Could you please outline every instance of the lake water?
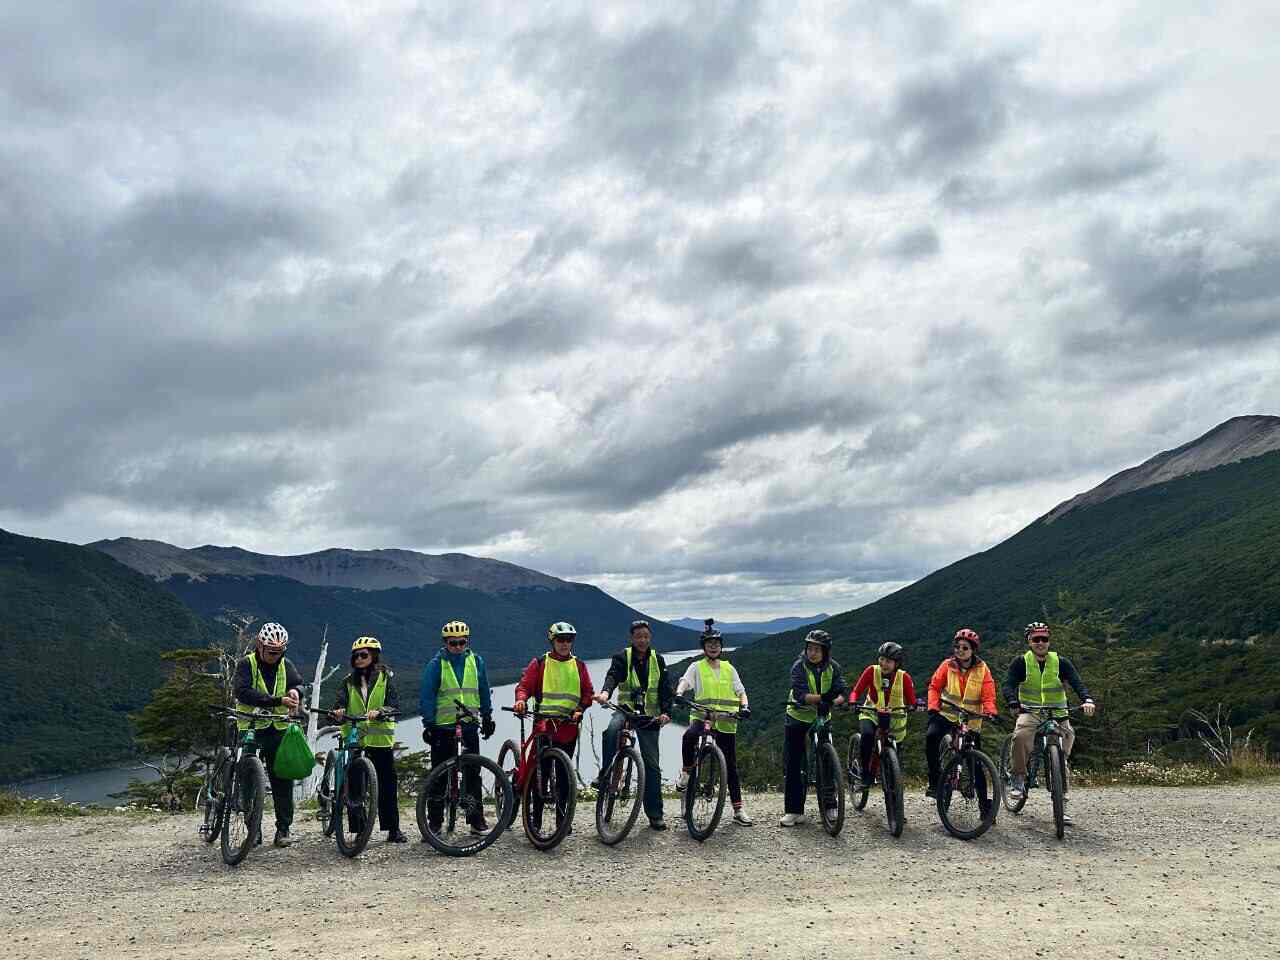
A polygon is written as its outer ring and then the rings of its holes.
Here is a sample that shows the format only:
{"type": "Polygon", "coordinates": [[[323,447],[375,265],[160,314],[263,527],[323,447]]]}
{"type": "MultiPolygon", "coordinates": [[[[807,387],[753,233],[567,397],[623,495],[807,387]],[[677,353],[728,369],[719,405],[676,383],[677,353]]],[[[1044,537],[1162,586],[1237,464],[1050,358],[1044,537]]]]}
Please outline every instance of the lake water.
{"type": "MultiPolygon", "coordinates": [[[[131,779],[155,780],[155,772],[145,767],[129,765],[21,783],[14,786],[21,794],[34,797],[58,796],[67,801],[108,805],[116,803],[109,795],[124,790],[131,779]]],[[[594,706],[584,716],[576,760],[584,781],[593,778],[597,772],[601,737],[613,714],[602,707],[594,706]]],[[[481,741],[481,753],[495,759],[503,742],[509,738],[520,741],[520,722],[514,715],[498,708],[513,704],[515,684],[492,687],[496,733],[487,741],[481,741]]],[[[680,768],[680,740],[685,727],[672,722],[660,733],[660,754],[664,781],[673,782],[680,768]]],[[[425,749],[421,719],[415,716],[397,723],[396,736],[411,752],[425,749]]],[[[610,659],[587,660],[588,669],[597,690],[604,679],[610,659]]],[[[702,652],[695,649],[662,653],[669,665],[702,652]]]]}

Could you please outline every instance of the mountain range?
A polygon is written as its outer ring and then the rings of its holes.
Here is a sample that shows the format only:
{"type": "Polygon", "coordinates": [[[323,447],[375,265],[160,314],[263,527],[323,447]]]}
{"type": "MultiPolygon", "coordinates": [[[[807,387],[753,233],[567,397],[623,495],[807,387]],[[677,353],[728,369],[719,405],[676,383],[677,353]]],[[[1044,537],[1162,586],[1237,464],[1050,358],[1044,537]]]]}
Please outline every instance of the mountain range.
{"type": "MultiPolygon", "coordinates": [[[[723,633],[765,635],[791,630],[827,619],[831,614],[821,613],[807,617],[784,617],[763,621],[724,622],[717,620],[715,626],[723,633]]],[[[698,619],[685,617],[667,621],[673,625],[701,633],[704,627],[705,618],[698,619]]]]}

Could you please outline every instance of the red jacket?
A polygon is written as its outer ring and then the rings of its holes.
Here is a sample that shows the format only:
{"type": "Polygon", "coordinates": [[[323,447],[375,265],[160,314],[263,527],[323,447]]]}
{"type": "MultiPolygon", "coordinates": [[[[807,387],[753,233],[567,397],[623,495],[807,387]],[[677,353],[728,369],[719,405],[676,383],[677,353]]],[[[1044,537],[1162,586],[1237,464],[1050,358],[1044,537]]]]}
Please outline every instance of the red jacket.
{"type": "MultiPolygon", "coordinates": [[[[515,699],[526,701],[532,697],[541,698],[543,671],[543,657],[538,657],[529,663],[516,686],[515,699]]],[[[577,663],[580,679],[581,691],[579,709],[584,711],[590,706],[594,692],[592,682],[584,661],[578,658],[577,663]]],[[[550,730],[553,740],[560,744],[572,744],[577,740],[578,724],[561,721],[554,724],[554,729],[550,730]]],[[[548,721],[540,721],[535,727],[536,733],[548,728],[548,721]]]]}
{"type": "MultiPolygon", "coordinates": [[[[855,684],[849,700],[851,706],[859,707],[866,694],[873,691],[875,665],[870,665],[864,671],[855,684]]],[[[904,705],[909,710],[914,708],[916,697],[913,681],[909,673],[903,670],[903,695],[904,705]]]]}
{"type": "MultiPolygon", "coordinates": [[[[933,711],[939,710],[941,705],[941,694],[946,688],[949,671],[955,671],[960,675],[962,689],[969,674],[980,661],[975,659],[968,670],[962,670],[953,656],[943,661],[932,676],[928,692],[928,710],[933,711]]],[[[988,667],[982,687],[981,696],[983,714],[994,715],[998,713],[996,702],[996,689],[992,673],[988,667]]]]}

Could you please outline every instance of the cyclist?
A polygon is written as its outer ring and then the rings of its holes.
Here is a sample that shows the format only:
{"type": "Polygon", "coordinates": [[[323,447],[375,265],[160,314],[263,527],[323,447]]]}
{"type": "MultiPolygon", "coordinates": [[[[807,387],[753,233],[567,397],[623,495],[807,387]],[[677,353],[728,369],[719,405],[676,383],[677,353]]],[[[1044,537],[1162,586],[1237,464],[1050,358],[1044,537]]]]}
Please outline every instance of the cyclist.
{"type": "Polygon", "coordinates": [[[916,694],[912,678],[902,667],[906,653],[899,643],[888,641],[879,646],[877,662],[867,667],[856,682],[849,700],[854,704],[865,694],[866,698],[859,709],[860,727],[860,764],[864,785],[870,786],[873,780],[870,765],[879,725],[885,726],[898,744],[900,753],[906,735],[907,715],[896,708],[915,709],[916,694]]]}
{"type": "MultiPolygon", "coordinates": [[[[970,731],[975,734],[975,745],[980,745],[983,716],[995,717],[997,713],[994,682],[987,664],[978,657],[981,640],[976,632],[968,628],[960,628],[953,637],[953,655],[942,662],[931,678],[928,693],[929,722],[927,728],[925,745],[928,770],[928,785],[926,796],[934,798],[939,775],[941,741],[959,724],[960,715],[956,707],[962,707],[967,713],[978,714],[968,721],[970,731]]],[[[978,786],[985,796],[983,802],[990,802],[985,797],[986,786],[980,782],[978,786]]]]}
{"type": "MultiPolygon", "coordinates": [[[[454,700],[459,700],[482,719],[478,722],[464,716],[461,726],[463,752],[479,753],[479,738],[489,739],[497,728],[492,715],[491,691],[484,660],[470,648],[470,632],[468,624],[460,620],[451,620],[441,628],[441,648],[424,668],[420,689],[420,709],[424,730],[424,739],[430,748],[432,768],[456,756],[457,707],[454,700]]],[[[444,797],[428,800],[428,820],[432,830],[438,831],[443,820],[444,797]]],[[[481,805],[477,804],[471,824],[472,835],[483,836],[489,831],[481,805]]],[[[463,784],[472,796],[479,792],[479,782],[463,784]]]]}
{"type": "MultiPolygon", "coordinates": [[[[379,828],[387,832],[387,842],[406,843],[408,838],[400,831],[396,774],[394,758],[395,728],[394,720],[383,717],[383,713],[399,713],[399,699],[391,670],[380,662],[381,644],[375,637],[363,636],[353,641],[350,660],[352,671],[342,682],[337,690],[331,715],[341,721],[347,713],[369,716],[371,720],[359,724],[364,752],[372,762],[377,776],[379,828]]],[[[352,769],[352,790],[358,790],[364,774],[357,767],[352,769]]],[[[359,832],[363,824],[351,823],[352,832],[359,832]]]]}
{"type": "MultiPolygon", "coordinates": [[[[576,748],[581,717],[592,701],[594,690],[586,664],[572,654],[577,631],[571,624],[562,621],[551,624],[548,630],[549,653],[529,662],[516,686],[513,710],[519,716],[523,716],[532,697],[538,699],[538,713],[551,716],[555,721],[540,719],[533,727],[533,735],[547,734],[555,746],[561,747],[571,758],[576,748]]],[[[516,792],[519,796],[529,773],[523,756],[516,772],[516,792]]],[[[572,784],[561,781],[558,787],[563,791],[571,790],[572,784]]],[[[567,801],[567,794],[559,801],[567,801]]]]}
{"type": "MultiPolygon", "coordinates": [[[[731,711],[736,707],[743,718],[750,715],[747,693],[739,675],[734,667],[722,658],[723,638],[719,630],[714,629],[714,619],[708,619],[700,640],[704,656],[693,662],[678,683],[677,696],[692,691],[694,701],[712,710],[731,711]]],[[[720,719],[714,723],[713,737],[725,758],[729,791],[734,811],[733,822],[748,826],[753,823],[743,805],[736,761],[736,720],[720,719]]],[[[682,769],[677,782],[678,791],[686,788],[695,759],[695,752],[700,733],[696,724],[691,724],[682,737],[682,769]]]]}
{"type": "MultiPolygon", "coordinates": [[[[293,843],[289,833],[293,817],[293,781],[277,777],[273,771],[275,755],[288,724],[286,718],[290,711],[298,707],[300,700],[299,690],[303,681],[296,668],[284,655],[288,642],[288,633],[280,623],[266,622],[260,629],[255,640],[255,650],[238,663],[235,674],[234,689],[237,711],[265,710],[279,715],[280,719],[266,728],[256,729],[255,735],[269,779],[274,804],[276,828],[273,844],[278,847],[286,847],[293,843]]],[[[249,721],[236,721],[242,731],[249,727],[249,721]]],[[[261,833],[255,837],[255,844],[261,844],[261,833]]]]}
{"type": "MultiPolygon", "coordinates": [[[[1010,797],[1016,800],[1025,795],[1027,766],[1039,721],[1037,715],[1023,711],[1023,707],[1055,707],[1054,714],[1058,718],[1064,759],[1069,757],[1075,740],[1075,733],[1067,717],[1067,698],[1063,682],[1069,684],[1082,702],[1084,715],[1092,717],[1097,707],[1071,661],[1050,650],[1050,630],[1047,624],[1035,620],[1024,628],[1024,638],[1030,647],[1022,656],[1011,662],[1002,689],[1006,701],[1013,710],[1018,711],[1013,737],[1010,797]]],[[[1072,819],[1066,808],[1069,772],[1063,790],[1063,823],[1071,823],[1072,819]]]]}
{"type": "MultiPolygon", "coordinates": [[[[838,706],[844,703],[848,688],[840,667],[831,657],[832,638],[825,630],[813,629],[806,635],[802,654],[793,663],[790,673],[790,689],[784,729],[783,759],[784,763],[784,813],[779,826],[788,827],[803,823],[808,780],[806,765],[808,733],[818,718],[818,705],[838,706]]],[[[818,804],[834,805],[834,797],[818,797],[818,804]]]]}
{"type": "MultiPolygon", "coordinates": [[[[651,646],[652,634],[649,622],[637,619],[630,626],[630,646],[613,656],[601,690],[594,698],[599,703],[606,703],[615,689],[619,691],[620,701],[656,719],[660,726],[670,721],[672,691],[665,661],[651,646]]],[[[663,808],[658,726],[642,726],[634,729],[645,768],[645,787],[643,803],[651,828],[655,830],[667,830],[663,808]]],[[[625,718],[621,712],[615,712],[602,738],[602,771],[607,770],[615,755],[625,718]]]]}

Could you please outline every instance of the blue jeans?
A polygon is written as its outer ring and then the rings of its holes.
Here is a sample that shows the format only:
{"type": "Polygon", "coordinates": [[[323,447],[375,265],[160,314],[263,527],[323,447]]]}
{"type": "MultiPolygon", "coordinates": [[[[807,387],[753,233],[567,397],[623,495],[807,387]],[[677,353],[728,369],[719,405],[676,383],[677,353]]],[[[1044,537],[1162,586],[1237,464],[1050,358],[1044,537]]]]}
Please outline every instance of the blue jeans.
{"type": "MultiPolygon", "coordinates": [[[[659,727],[650,727],[643,729],[633,729],[632,734],[637,740],[645,770],[645,786],[643,805],[646,814],[651,820],[663,817],[663,806],[661,786],[661,772],[659,750],[659,727]]],[[[607,770],[615,755],[625,718],[621,713],[615,712],[602,737],[602,771],[607,770]]]]}

